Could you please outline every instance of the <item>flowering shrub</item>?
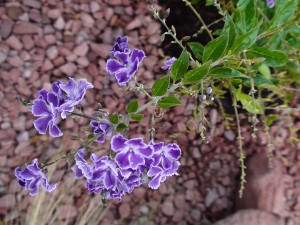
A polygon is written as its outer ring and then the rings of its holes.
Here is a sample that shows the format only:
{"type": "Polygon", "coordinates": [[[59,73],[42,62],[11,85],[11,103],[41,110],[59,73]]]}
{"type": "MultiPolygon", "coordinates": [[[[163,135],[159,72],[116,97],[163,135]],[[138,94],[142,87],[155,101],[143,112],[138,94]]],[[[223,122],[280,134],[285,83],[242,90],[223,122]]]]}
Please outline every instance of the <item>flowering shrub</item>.
{"type": "Polygon", "coordinates": [[[39,134],[45,134],[48,129],[51,137],[59,137],[64,134],[57,125],[58,118],[65,119],[70,115],[81,116],[90,120],[90,136],[73,138],[82,141],[82,146],[60,159],[39,165],[37,159],[23,169],[16,168],[15,173],[22,188],[30,190],[30,195],[37,195],[39,184],[47,191],[53,191],[57,185],[49,185],[44,169],[58,161],[67,158],[74,159],[75,163],[72,167],[76,179],[85,179],[85,186],[91,193],[103,195],[105,199],[121,199],[123,195],[144,184],[153,189],[157,189],[169,176],[178,175],[179,160],[182,153],[180,147],[175,143],[155,142],[155,108],[163,109],[182,104],[180,98],[186,95],[194,98],[195,102],[194,114],[203,143],[207,142],[207,130],[211,126],[204,114],[205,107],[218,104],[225,120],[229,116],[224,110],[221,100],[230,95],[237,126],[238,145],[240,153],[241,179],[240,195],[242,195],[245,179],[244,157],[238,105],[239,102],[250,119],[254,137],[258,130],[258,123],[262,121],[263,129],[267,132],[269,127],[278,117],[272,113],[267,113],[267,109],[275,110],[277,106],[287,105],[291,99],[287,94],[287,86],[299,85],[299,63],[296,56],[299,51],[299,25],[295,24],[299,18],[298,1],[294,0],[287,1],[283,0],[271,1],[237,0],[221,5],[214,1],[207,1],[207,5],[214,5],[224,20],[224,27],[214,33],[210,30],[210,25],[206,25],[190,1],[183,0],[203,25],[197,34],[178,39],[175,27],[169,27],[166,23],[170,10],[166,10],[162,17],[155,7],[151,6],[152,15],[160,21],[166,30],[161,37],[170,36],[183,50],[178,58],[173,57],[165,61],[162,68],[167,74],[156,80],[150,89],[137,81],[136,74],[140,65],[146,56],[142,50],[136,49],[131,50],[128,45],[128,37],[117,37],[106,64],[106,71],[115,77],[119,86],[126,86],[130,82],[134,83],[133,91],[142,91],[150,100],[140,107],[137,100],[132,100],[127,106],[125,115],[114,114],[91,117],[76,111],[87,90],[93,88],[92,84],[85,80],[76,81],[71,77],[65,85],[60,81],[53,82],[51,91],[42,89],[32,104],[32,114],[39,118],[33,123],[39,134]],[[128,138],[125,134],[130,121],[139,121],[144,117],[143,110],[152,105],[154,109],[150,119],[149,144],[141,138],[128,138]],[[85,156],[85,150],[90,148],[91,144],[101,144],[110,137],[110,148],[107,155],[99,157],[93,152],[88,161],[85,156]],[[196,41],[188,41],[205,31],[211,39],[205,46],[196,41]]]}

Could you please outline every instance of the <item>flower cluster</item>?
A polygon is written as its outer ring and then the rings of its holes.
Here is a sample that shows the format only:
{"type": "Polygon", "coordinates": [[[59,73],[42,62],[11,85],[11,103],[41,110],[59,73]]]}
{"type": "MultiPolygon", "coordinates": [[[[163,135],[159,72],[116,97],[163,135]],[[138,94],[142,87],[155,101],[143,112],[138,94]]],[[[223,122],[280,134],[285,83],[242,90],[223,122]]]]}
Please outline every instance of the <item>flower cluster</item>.
{"type": "Polygon", "coordinates": [[[142,50],[134,49],[131,51],[128,46],[128,37],[117,37],[116,42],[113,47],[109,54],[110,58],[107,62],[106,65],[106,71],[112,75],[114,75],[117,81],[120,86],[125,86],[134,76],[138,69],[139,64],[140,64],[145,57],[145,54],[142,50]]]}
{"type": "Polygon", "coordinates": [[[171,143],[165,146],[163,142],[155,143],[151,140],[149,144],[145,144],[142,138],[125,139],[122,135],[118,134],[111,138],[111,148],[116,154],[113,160],[106,156],[99,157],[94,154],[92,154],[90,158],[92,162],[90,165],[84,158],[84,149],[80,149],[75,156],[76,165],[72,167],[77,179],[85,177],[86,179],[86,188],[92,193],[104,195],[106,199],[117,199],[120,201],[122,196],[127,193],[131,193],[135,187],[138,187],[145,182],[146,177],[151,180],[148,184],[149,188],[156,189],[159,187],[161,182],[165,181],[168,176],[177,175],[177,170],[180,164],[178,161],[181,155],[181,150],[177,144],[171,143]]]}
{"type": "Polygon", "coordinates": [[[37,159],[34,159],[30,165],[27,165],[22,171],[19,167],[15,168],[15,176],[16,176],[21,187],[25,189],[26,190],[30,190],[30,195],[33,196],[38,194],[39,187],[40,185],[44,188],[43,189],[49,192],[53,191],[56,187],[57,184],[49,184],[45,173],[39,168],[37,159]]]}
{"type": "Polygon", "coordinates": [[[105,139],[105,135],[111,135],[113,131],[113,127],[108,120],[104,119],[100,121],[96,121],[92,120],[90,123],[90,124],[93,128],[93,134],[100,136],[94,141],[101,143],[104,143],[105,139]]]}
{"type": "Polygon", "coordinates": [[[47,90],[43,89],[39,91],[39,95],[38,99],[34,100],[32,108],[32,114],[40,118],[34,121],[34,126],[40,134],[45,134],[48,128],[50,136],[55,137],[59,137],[63,135],[63,134],[56,124],[59,116],[63,119],[65,119],[68,112],[72,112],[77,104],[78,105],[83,98],[85,94],[87,89],[93,88],[93,85],[84,79],[82,79],[77,82],[72,78],[69,78],[69,80],[65,85],[61,81],[57,81],[52,84],[52,91],[48,92],[47,90]]]}

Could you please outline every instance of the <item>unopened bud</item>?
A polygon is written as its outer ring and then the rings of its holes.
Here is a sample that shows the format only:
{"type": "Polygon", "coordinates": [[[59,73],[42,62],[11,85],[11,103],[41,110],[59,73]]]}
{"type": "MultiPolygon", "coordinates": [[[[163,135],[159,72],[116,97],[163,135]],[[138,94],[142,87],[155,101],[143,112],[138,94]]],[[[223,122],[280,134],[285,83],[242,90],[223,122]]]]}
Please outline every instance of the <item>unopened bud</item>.
{"type": "Polygon", "coordinates": [[[210,87],[208,87],[206,91],[206,94],[211,94],[212,92],[212,88],[210,87]]]}
{"type": "Polygon", "coordinates": [[[200,95],[200,99],[201,101],[205,101],[206,99],[206,95],[200,95]]]}

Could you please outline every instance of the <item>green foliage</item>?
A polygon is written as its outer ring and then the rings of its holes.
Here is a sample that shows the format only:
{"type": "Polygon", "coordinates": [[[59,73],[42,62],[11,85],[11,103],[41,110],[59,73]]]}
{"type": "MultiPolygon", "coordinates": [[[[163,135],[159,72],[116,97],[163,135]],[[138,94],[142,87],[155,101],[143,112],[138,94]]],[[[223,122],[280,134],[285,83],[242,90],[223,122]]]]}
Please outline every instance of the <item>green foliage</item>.
{"type": "Polygon", "coordinates": [[[202,61],[203,54],[204,48],[205,47],[201,44],[197,42],[191,42],[187,43],[187,44],[191,50],[197,60],[202,61]]]}
{"type": "Polygon", "coordinates": [[[112,115],[109,119],[109,121],[113,124],[118,124],[119,122],[119,117],[118,113],[116,113],[112,115]]]}
{"type": "Polygon", "coordinates": [[[124,123],[119,123],[116,128],[116,131],[119,132],[124,130],[128,130],[128,126],[124,123]]]}
{"type": "Polygon", "coordinates": [[[219,67],[217,68],[212,68],[209,73],[211,77],[218,79],[228,78],[232,78],[241,77],[247,78],[247,76],[239,71],[232,68],[226,67],[219,67]]]}
{"type": "Polygon", "coordinates": [[[168,89],[170,81],[170,77],[168,76],[169,75],[165,76],[161,78],[156,80],[152,87],[152,92],[153,96],[161,96],[165,95],[168,89]]]}
{"type": "Polygon", "coordinates": [[[136,100],[132,100],[134,101],[129,102],[127,106],[127,112],[129,113],[133,113],[137,111],[138,107],[138,101],[136,100]]]}
{"type": "Polygon", "coordinates": [[[186,50],[183,50],[179,58],[173,63],[171,71],[172,71],[172,78],[174,82],[175,82],[181,78],[182,78],[184,74],[187,70],[189,65],[189,56],[186,50]]]}
{"type": "Polygon", "coordinates": [[[204,47],[203,56],[203,62],[207,62],[209,60],[215,61],[223,56],[228,48],[229,40],[229,33],[228,31],[222,35],[216,39],[215,39],[211,41],[204,47]]]}
{"type": "Polygon", "coordinates": [[[157,105],[162,108],[168,108],[176,105],[180,105],[181,103],[181,101],[177,98],[173,96],[169,96],[162,99],[163,100],[158,101],[157,105]]]}
{"type": "Polygon", "coordinates": [[[253,99],[248,95],[241,92],[241,88],[237,89],[234,89],[234,92],[237,98],[242,104],[243,106],[248,112],[258,114],[263,114],[263,109],[258,100],[254,99],[253,99]]]}
{"type": "Polygon", "coordinates": [[[142,114],[130,114],[131,119],[135,121],[139,121],[143,119],[144,117],[144,115],[142,114]]]}
{"type": "Polygon", "coordinates": [[[211,61],[209,61],[199,67],[195,69],[193,69],[187,72],[184,76],[183,83],[187,84],[199,82],[204,76],[208,74],[211,65],[211,61]]]}

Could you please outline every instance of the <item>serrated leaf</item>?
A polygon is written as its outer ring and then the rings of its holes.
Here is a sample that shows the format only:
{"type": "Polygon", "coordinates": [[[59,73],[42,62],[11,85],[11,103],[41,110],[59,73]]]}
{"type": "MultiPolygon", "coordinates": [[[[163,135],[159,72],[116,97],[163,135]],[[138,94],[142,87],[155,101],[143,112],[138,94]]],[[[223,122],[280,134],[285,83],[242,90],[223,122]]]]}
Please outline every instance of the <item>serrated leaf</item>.
{"type": "Polygon", "coordinates": [[[165,76],[155,81],[155,82],[152,87],[152,92],[153,96],[161,96],[165,95],[168,89],[170,80],[170,78],[167,74],[167,76],[165,76]]]}
{"type": "Polygon", "coordinates": [[[241,37],[236,38],[231,48],[232,51],[235,52],[243,50],[249,48],[255,43],[259,28],[261,23],[254,28],[245,34],[240,36],[241,37]]]}
{"type": "Polygon", "coordinates": [[[129,113],[133,113],[137,111],[138,107],[138,101],[136,100],[132,100],[134,101],[129,102],[127,106],[127,112],[129,113]]]}
{"type": "Polygon", "coordinates": [[[228,67],[220,67],[216,68],[212,68],[209,72],[210,76],[217,79],[227,78],[242,77],[247,78],[247,76],[239,71],[236,70],[228,67]]]}
{"type": "Polygon", "coordinates": [[[278,67],[282,66],[288,62],[288,58],[283,52],[275,50],[272,50],[267,48],[254,46],[255,47],[253,47],[247,51],[247,57],[251,59],[261,57],[265,59],[265,60],[263,63],[267,66],[274,67],[278,67]]]}
{"type": "Polygon", "coordinates": [[[228,47],[229,37],[229,32],[227,31],[226,33],[216,39],[213,40],[208,43],[204,48],[203,57],[202,56],[203,62],[207,62],[209,60],[215,61],[220,58],[224,55],[228,47]]]}
{"type": "Polygon", "coordinates": [[[183,83],[194,83],[199,81],[207,74],[209,70],[211,65],[211,61],[208,61],[199,67],[195,69],[188,71],[184,76],[183,83]]]}
{"type": "Polygon", "coordinates": [[[131,114],[130,116],[132,120],[137,121],[139,121],[143,119],[144,117],[144,115],[142,114],[131,114]]]}
{"type": "Polygon", "coordinates": [[[182,78],[184,74],[187,70],[189,65],[189,56],[186,50],[183,50],[179,58],[173,63],[171,71],[172,73],[172,78],[174,82],[175,82],[181,78],[182,78]]]}
{"type": "Polygon", "coordinates": [[[119,123],[116,128],[116,131],[119,132],[125,130],[129,129],[128,128],[128,126],[127,125],[123,123],[119,123]]]}
{"type": "Polygon", "coordinates": [[[181,101],[180,100],[173,96],[169,96],[162,99],[163,100],[158,101],[157,105],[162,108],[168,108],[176,105],[180,105],[181,103],[181,101]]]}
{"type": "Polygon", "coordinates": [[[197,42],[190,42],[186,44],[188,45],[188,46],[191,50],[197,60],[202,61],[203,52],[204,50],[204,46],[201,44],[197,42]]]}
{"type": "Polygon", "coordinates": [[[118,124],[119,122],[119,116],[116,112],[116,114],[113,114],[109,119],[109,121],[113,124],[118,124]]]}

